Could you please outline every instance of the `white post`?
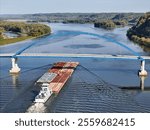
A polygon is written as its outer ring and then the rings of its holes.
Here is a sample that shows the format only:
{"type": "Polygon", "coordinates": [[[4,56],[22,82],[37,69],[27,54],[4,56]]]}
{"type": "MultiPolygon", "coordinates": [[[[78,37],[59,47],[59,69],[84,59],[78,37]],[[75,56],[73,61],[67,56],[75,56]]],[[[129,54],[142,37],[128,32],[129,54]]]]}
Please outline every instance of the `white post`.
{"type": "Polygon", "coordinates": [[[19,68],[17,62],[17,58],[11,58],[12,63],[12,67],[10,71],[8,72],[13,73],[19,73],[21,69],[19,68]]]}
{"type": "Polygon", "coordinates": [[[145,69],[145,60],[142,60],[141,63],[141,68],[139,72],[139,76],[147,76],[148,74],[146,70],[145,69]]]}
{"type": "Polygon", "coordinates": [[[144,76],[140,76],[140,86],[141,90],[144,90],[144,82],[146,77],[144,76]]]}

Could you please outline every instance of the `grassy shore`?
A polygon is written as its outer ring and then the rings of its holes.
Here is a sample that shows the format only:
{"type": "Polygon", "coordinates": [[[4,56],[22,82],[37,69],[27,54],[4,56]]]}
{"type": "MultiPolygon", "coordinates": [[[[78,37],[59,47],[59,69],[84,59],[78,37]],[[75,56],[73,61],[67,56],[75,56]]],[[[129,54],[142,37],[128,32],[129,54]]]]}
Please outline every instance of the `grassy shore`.
{"type": "Polygon", "coordinates": [[[14,43],[26,40],[31,39],[39,38],[50,34],[51,33],[49,33],[35,37],[31,36],[24,36],[15,38],[1,39],[0,40],[0,46],[14,43]]]}
{"type": "Polygon", "coordinates": [[[17,22],[5,21],[0,21],[0,45],[4,45],[18,42],[23,41],[29,39],[33,39],[41,37],[47,35],[51,33],[51,28],[48,26],[44,24],[34,23],[17,22]],[[12,38],[9,38],[9,35],[7,38],[7,35],[3,34],[5,32],[10,32],[14,33],[19,34],[19,37],[15,38],[16,37],[12,38]]]}
{"type": "Polygon", "coordinates": [[[0,46],[3,45],[14,43],[25,40],[35,38],[31,36],[24,36],[22,37],[12,38],[4,39],[0,39],[0,46]]]}

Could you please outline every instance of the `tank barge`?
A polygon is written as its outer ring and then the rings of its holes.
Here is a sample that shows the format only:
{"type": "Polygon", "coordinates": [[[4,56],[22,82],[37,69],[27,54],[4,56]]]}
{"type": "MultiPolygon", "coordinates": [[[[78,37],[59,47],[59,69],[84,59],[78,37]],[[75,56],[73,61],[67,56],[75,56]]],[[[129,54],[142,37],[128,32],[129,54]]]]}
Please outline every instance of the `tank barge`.
{"type": "Polygon", "coordinates": [[[48,70],[49,71],[45,73],[36,83],[41,85],[41,89],[39,93],[35,98],[35,101],[33,102],[40,102],[45,103],[53,93],[54,93],[58,94],[69,78],[73,73],[75,68],[78,66],[79,62],[58,62],[54,64],[52,68],[48,70]]]}

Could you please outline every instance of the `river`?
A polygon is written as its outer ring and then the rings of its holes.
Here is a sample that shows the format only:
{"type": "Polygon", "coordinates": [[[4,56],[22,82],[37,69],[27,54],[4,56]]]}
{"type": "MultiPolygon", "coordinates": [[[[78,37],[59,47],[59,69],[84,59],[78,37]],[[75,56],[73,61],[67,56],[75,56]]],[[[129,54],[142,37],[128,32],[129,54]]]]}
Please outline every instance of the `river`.
{"type": "MultiPolygon", "coordinates": [[[[28,110],[32,105],[35,97],[39,91],[39,87],[35,85],[36,80],[46,72],[51,67],[54,62],[61,61],[78,61],[80,64],[75,71],[73,75],[58,95],[54,95],[44,104],[39,112],[58,112],[56,113],[63,112],[150,112],[150,76],[148,75],[145,79],[145,89],[141,91],[140,84],[140,77],[138,77],[137,73],[140,68],[140,61],[136,60],[124,60],[87,58],[83,59],[77,58],[40,58],[22,58],[18,59],[18,64],[21,69],[21,73],[18,75],[10,75],[9,70],[11,67],[11,62],[9,58],[0,58],[0,112],[37,112],[28,110]]],[[[128,40],[126,36],[126,32],[129,27],[122,27],[109,31],[102,29],[94,28],[92,24],[77,24],[45,23],[51,26],[53,33],[51,35],[36,39],[24,41],[9,45],[1,46],[0,49],[0,53],[14,53],[27,46],[33,44],[33,45],[22,53],[77,53],[104,54],[119,55],[117,54],[126,55],[134,55],[134,53],[117,44],[118,42],[123,44],[133,50],[140,55],[145,55],[150,56],[150,52],[145,52],[141,47],[128,40]],[[93,35],[86,35],[82,34],[80,35],[76,32],[87,32],[93,34],[97,34],[101,36],[101,38],[93,35]],[[117,42],[113,42],[113,38],[117,42]]],[[[150,61],[146,61],[146,69],[150,75],[150,61]]]]}

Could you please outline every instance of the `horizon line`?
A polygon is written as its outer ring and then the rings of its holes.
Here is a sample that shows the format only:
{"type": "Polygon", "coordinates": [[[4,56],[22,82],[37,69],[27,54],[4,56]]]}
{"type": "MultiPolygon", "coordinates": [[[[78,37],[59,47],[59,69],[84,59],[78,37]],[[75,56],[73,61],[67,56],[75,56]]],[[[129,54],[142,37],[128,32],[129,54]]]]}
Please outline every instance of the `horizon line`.
{"type": "Polygon", "coordinates": [[[1,14],[0,12],[0,15],[26,15],[39,14],[95,14],[108,13],[146,13],[150,11],[140,12],[133,11],[135,12],[131,11],[127,12],[126,11],[122,12],[124,11],[118,12],[120,11],[116,12],[117,11],[113,12],[114,11],[110,12],[50,12],[52,13],[48,12],[44,12],[30,13],[11,13],[13,14],[9,13],[11,14],[8,13],[4,14],[6,13],[1,14]]]}

